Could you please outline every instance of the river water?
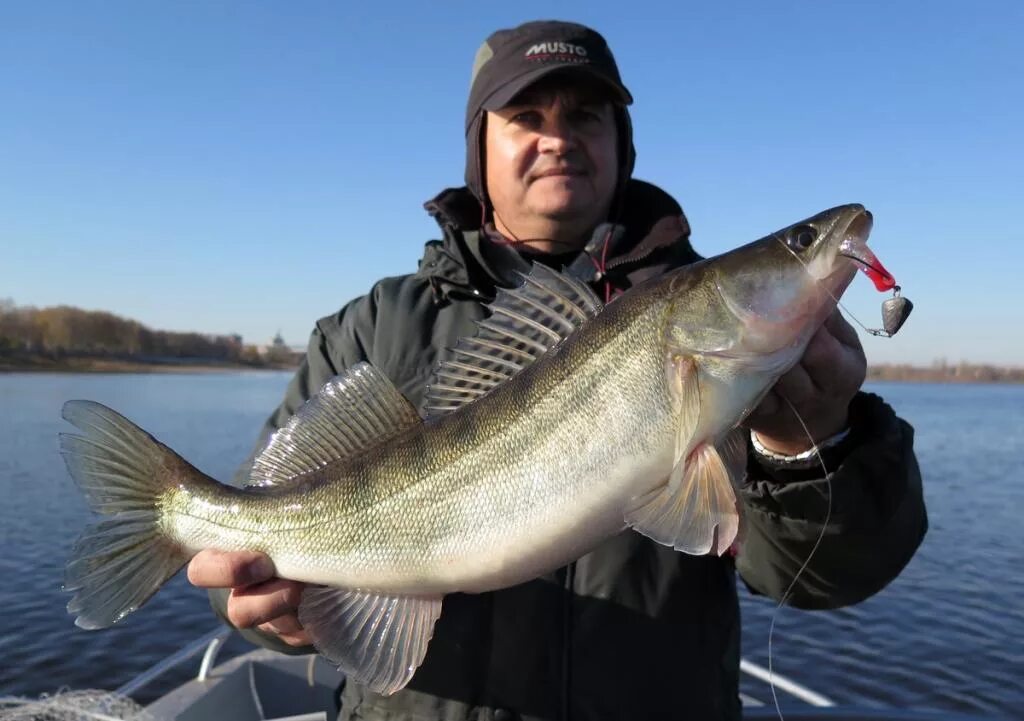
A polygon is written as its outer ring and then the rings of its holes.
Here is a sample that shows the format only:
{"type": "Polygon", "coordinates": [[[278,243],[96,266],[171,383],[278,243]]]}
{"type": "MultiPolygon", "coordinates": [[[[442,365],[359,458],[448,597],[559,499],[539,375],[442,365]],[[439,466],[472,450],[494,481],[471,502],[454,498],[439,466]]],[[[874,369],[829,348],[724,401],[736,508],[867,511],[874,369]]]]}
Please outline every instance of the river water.
{"type": "MultiPolygon", "coordinates": [[[[1010,718],[1024,718],[1024,533],[1020,519],[1024,498],[1024,386],[875,383],[868,388],[882,394],[916,429],[916,445],[924,476],[931,531],[902,576],[876,596],[852,608],[826,612],[803,612],[787,608],[776,613],[773,667],[841,703],[995,713],[1010,718]]],[[[281,398],[288,373],[247,372],[243,373],[122,375],[0,374],[0,682],[0,694],[36,695],[66,688],[114,688],[217,625],[203,595],[178,576],[144,608],[110,630],[90,633],[76,629],[64,609],[68,598],[60,591],[63,566],[73,541],[90,517],[57,452],[57,433],[72,429],[60,419],[61,404],[72,397],[96,400],[121,411],[213,477],[227,478],[246,456],[261,422],[281,398]]],[[[753,661],[767,666],[768,630],[775,605],[743,594],[743,653],[753,661]]],[[[141,697],[148,698],[183,679],[185,671],[147,689],[141,697]]]]}

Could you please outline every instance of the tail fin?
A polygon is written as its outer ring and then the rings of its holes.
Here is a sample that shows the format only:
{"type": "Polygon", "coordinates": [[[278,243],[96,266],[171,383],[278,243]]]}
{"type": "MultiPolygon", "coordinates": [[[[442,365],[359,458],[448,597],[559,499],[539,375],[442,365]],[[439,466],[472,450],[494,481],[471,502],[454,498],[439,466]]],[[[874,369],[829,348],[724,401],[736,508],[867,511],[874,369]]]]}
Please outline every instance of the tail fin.
{"type": "Polygon", "coordinates": [[[178,470],[187,465],[169,449],[123,417],[105,406],[91,401],[69,401],[64,406],[62,416],[82,431],[84,435],[60,434],[60,447],[69,472],[95,512],[111,516],[85,529],[75,545],[65,571],[64,590],[75,594],[67,608],[76,617],[76,625],[86,629],[95,629],[110,626],[138,608],[187,562],[192,554],[163,533],[160,524],[159,496],[175,481],[172,469],[178,470]]]}

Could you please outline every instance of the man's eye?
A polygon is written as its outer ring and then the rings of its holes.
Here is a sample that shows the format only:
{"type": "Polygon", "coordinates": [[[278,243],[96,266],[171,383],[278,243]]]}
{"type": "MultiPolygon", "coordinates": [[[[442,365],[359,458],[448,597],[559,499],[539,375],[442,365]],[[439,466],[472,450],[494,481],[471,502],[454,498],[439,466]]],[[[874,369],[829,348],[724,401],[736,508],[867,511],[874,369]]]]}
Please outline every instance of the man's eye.
{"type": "Polygon", "coordinates": [[[580,108],[573,111],[572,116],[573,120],[577,123],[594,124],[603,122],[603,118],[601,114],[594,109],[580,108]]]}
{"type": "Polygon", "coordinates": [[[524,111],[514,115],[512,119],[514,123],[528,127],[535,127],[540,124],[541,120],[539,112],[533,111],[524,111]]]}

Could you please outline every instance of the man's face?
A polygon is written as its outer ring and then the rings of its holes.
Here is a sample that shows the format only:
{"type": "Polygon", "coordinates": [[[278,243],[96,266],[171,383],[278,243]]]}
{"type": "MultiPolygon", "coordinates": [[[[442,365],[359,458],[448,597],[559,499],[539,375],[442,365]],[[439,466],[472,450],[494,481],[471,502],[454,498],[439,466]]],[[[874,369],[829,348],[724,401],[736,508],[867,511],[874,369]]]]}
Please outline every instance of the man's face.
{"type": "Polygon", "coordinates": [[[618,169],[616,124],[612,106],[596,88],[567,84],[563,77],[552,82],[543,80],[520,93],[507,107],[487,114],[485,152],[487,191],[495,211],[498,227],[519,239],[538,238],[562,240],[587,234],[607,217],[615,189],[618,169]]]}

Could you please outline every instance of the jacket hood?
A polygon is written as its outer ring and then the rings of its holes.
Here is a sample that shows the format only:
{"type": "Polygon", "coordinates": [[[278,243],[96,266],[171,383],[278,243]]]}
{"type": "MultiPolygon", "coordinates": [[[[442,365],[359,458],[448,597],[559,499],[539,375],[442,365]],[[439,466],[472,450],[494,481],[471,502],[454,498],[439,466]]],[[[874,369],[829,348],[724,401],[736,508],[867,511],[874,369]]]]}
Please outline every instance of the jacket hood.
{"type": "MultiPolygon", "coordinates": [[[[623,290],[672,266],[693,262],[701,257],[691,248],[689,224],[678,202],[663,190],[648,182],[632,179],[625,186],[621,223],[599,225],[592,239],[572,263],[574,271],[593,267],[593,273],[581,272],[583,278],[593,283],[602,280],[609,282],[618,290],[623,290]],[[608,245],[603,273],[596,272],[605,241],[608,245]]],[[[511,246],[493,242],[482,227],[483,215],[480,203],[468,187],[447,188],[423,206],[440,225],[443,239],[428,242],[417,274],[429,279],[439,302],[455,292],[491,298],[498,287],[511,287],[517,283],[517,272],[528,272],[531,263],[511,246]]]]}

